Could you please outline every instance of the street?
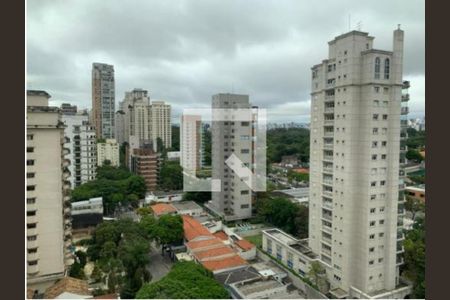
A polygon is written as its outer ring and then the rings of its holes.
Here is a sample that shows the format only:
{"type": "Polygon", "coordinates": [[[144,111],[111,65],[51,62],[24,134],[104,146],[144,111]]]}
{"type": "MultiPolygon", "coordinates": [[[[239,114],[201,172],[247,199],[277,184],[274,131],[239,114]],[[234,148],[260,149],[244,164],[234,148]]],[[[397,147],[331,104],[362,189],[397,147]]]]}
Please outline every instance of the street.
{"type": "Polygon", "coordinates": [[[153,242],[151,245],[151,250],[149,254],[150,262],[148,266],[147,265],[147,270],[151,273],[152,277],[151,282],[153,282],[157,281],[166,275],[170,270],[173,263],[167,254],[164,258],[161,254],[161,247],[157,247],[153,242]]]}

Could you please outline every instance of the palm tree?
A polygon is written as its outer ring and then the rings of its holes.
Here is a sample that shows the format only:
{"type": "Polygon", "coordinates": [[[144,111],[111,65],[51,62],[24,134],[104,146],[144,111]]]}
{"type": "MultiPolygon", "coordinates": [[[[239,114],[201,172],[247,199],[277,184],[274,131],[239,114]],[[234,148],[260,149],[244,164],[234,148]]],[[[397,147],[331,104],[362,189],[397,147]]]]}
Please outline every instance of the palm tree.
{"type": "Polygon", "coordinates": [[[315,261],[311,263],[309,272],[308,273],[309,277],[312,278],[313,283],[318,287],[320,282],[319,282],[321,275],[325,274],[325,270],[319,262],[315,261]]]}

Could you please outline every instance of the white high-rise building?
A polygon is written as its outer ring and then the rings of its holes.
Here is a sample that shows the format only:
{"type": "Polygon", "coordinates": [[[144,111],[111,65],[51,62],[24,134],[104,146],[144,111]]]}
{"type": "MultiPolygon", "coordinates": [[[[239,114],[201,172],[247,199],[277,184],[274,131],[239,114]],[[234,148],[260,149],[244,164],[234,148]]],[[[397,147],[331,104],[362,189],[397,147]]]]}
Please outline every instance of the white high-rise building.
{"type": "Polygon", "coordinates": [[[71,240],[70,197],[70,182],[67,180],[71,173],[66,169],[71,162],[63,157],[70,150],[64,147],[64,125],[61,121],[61,117],[58,107],[48,107],[49,94],[44,91],[28,90],[27,95],[27,129],[26,168],[27,176],[26,183],[27,189],[26,204],[27,270],[27,287],[37,290],[41,293],[65,274],[66,267],[74,262],[70,252],[71,240]]]}
{"type": "Polygon", "coordinates": [[[182,115],[181,119],[180,134],[180,150],[181,154],[180,159],[181,167],[182,165],[184,171],[195,175],[195,171],[200,170],[202,166],[202,136],[201,115],[182,115]]]}
{"type": "Polygon", "coordinates": [[[69,180],[73,188],[87,182],[95,179],[96,175],[97,161],[96,136],[95,129],[89,122],[87,114],[80,114],[70,115],[62,114],[62,120],[66,126],[64,132],[65,138],[65,142],[64,146],[70,150],[69,153],[64,156],[64,158],[69,159],[71,163],[68,167],[70,174],[69,180]]]}
{"type": "Polygon", "coordinates": [[[125,97],[123,101],[119,103],[120,109],[116,114],[116,116],[120,116],[120,120],[116,125],[116,132],[121,134],[123,131],[123,140],[130,143],[130,136],[134,136],[138,138],[140,143],[151,140],[154,144],[158,138],[161,138],[165,147],[170,149],[171,145],[171,106],[161,101],[154,101],[150,104],[150,98],[147,90],[139,89],[136,88],[131,91],[125,93],[125,97]]]}
{"type": "Polygon", "coordinates": [[[150,120],[151,124],[150,133],[150,140],[155,141],[160,137],[164,145],[167,149],[172,147],[172,139],[171,116],[171,106],[167,104],[163,101],[152,101],[151,105],[150,114],[150,120]]]}
{"type": "Polygon", "coordinates": [[[373,49],[373,38],[364,32],[352,31],[337,37],[329,43],[329,56],[319,64],[312,67],[312,85],[310,161],[309,245],[326,267],[332,293],[337,297],[382,298],[401,297],[409,287],[399,288],[399,266],[402,262],[401,255],[403,251],[399,199],[400,117],[401,113],[403,56],[403,31],[398,29],[393,32],[393,51],[373,49]]]}
{"type": "Polygon", "coordinates": [[[115,128],[115,90],[114,67],[111,65],[100,63],[93,63],[92,68],[92,122],[96,129],[96,134],[98,138],[114,138],[115,128]]]}
{"type": "Polygon", "coordinates": [[[97,163],[98,167],[103,165],[105,161],[109,161],[112,167],[113,166],[119,166],[120,164],[120,157],[119,155],[120,147],[116,140],[114,139],[107,139],[103,142],[97,143],[97,163]]]}
{"type": "Polygon", "coordinates": [[[253,142],[254,130],[253,121],[231,121],[233,118],[233,111],[239,112],[241,108],[247,110],[252,109],[248,95],[228,94],[217,94],[212,96],[212,109],[221,109],[222,112],[229,108],[231,112],[222,114],[224,118],[229,118],[230,121],[214,120],[214,111],[213,116],[211,129],[212,135],[212,179],[220,179],[221,183],[221,192],[212,192],[211,209],[223,216],[227,220],[245,219],[252,217],[253,195],[251,188],[238,176],[233,171],[225,162],[233,153],[242,161],[242,165],[253,170],[254,156],[253,142]]]}

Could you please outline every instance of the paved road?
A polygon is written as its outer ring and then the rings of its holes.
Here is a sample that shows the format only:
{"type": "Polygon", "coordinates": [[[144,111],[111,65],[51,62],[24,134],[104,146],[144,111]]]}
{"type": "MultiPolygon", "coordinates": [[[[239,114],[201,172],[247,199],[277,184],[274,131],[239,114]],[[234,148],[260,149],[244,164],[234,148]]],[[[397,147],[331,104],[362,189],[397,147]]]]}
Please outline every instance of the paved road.
{"type": "Polygon", "coordinates": [[[161,247],[156,247],[155,245],[151,245],[150,259],[150,263],[147,268],[150,273],[151,273],[152,277],[151,283],[157,281],[166,275],[170,270],[173,263],[167,254],[164,258],[161,254],[161,247]]]}

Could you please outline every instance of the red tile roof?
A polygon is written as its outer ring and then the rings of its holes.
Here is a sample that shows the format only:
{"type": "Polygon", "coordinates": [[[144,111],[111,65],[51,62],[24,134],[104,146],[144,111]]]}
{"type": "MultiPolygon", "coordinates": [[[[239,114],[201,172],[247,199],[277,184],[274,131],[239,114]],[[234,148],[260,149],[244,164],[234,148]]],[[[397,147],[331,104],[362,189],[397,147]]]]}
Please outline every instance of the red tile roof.
{"type": "Polygon", "coordinates": [[[187,215],[182,215],[183,221],[184,235],[186,239],[186,240],[190,241],[198,237],[202,236],[209,237],[213,238],[214,236],[209,232],[207,228],[202,225],[198,221],[187,215]]]}
{"type": "Polygon", "coordinates": [[[247,265],[247,262],[239,256],[235,254],[235,256],[225,258],[216,260],[204,261],[203,260],[202,264],[207,270],[214,271],[226,269],[239,266],[247,265]]]}
{"type": "Polygon", "coordinates": [[[231,248],[227,246],[222,246],[224,247],[220,247],[207,250],[198,252],[193,255],[200,261],[213,260],[217,258],[227,255],[230,256],[231,253],[232,257],[235,253],[231,248]]]}
{"type": "Polygon", "coordinates": [[[305,174],[309,174],[309,169],[303,168],[295,168],[291,170],[297,173],[305,174]]]}
{"type": "Polygon", "coordinates": [[[159,203],[152,205],[151,208],[155,214],[155,215],[159,216],[165,214],[173,212],[176,212],[176,209],[172,205],[163,203],[159,203]]]}
{"type": "Polygon", "coordinates": [[[190,249],[192,251],[196,251],[196,250],[200,251],[200,249],[207,248],[212,248],[221,247],[224,245],[222,241],[220,239],[216,238],[212,238],[210,239],[198,241],[194,241],[186,243],[186,247],[190,249]]]}
{"type": "Polygon", "coordinates": [[[239,240],[235,242],[235,244],[245,251],[248,251],[255,247],[255,245],[254,245],[248,241],[244,239],[240,240],[239,240]]]}
{"type": "Polygon", "coordinates": [[[228,235],[223,231],[219,231],[213,234],[213,235],[218,238],[222,240],[226,240],[224,241],[228,240],[228,235]]]}
{"type": "Polygon", "coordinates": [[[91,292],[89,291],[89,287],[87,281],[82,280],[70,277],[64,277],[58,281],[53,285],[46,289],[44,296],[44,298],[49,299],[53,299],[65,292],[67,292],[78,295],[83,296],[92,296],[91,292]]]}

